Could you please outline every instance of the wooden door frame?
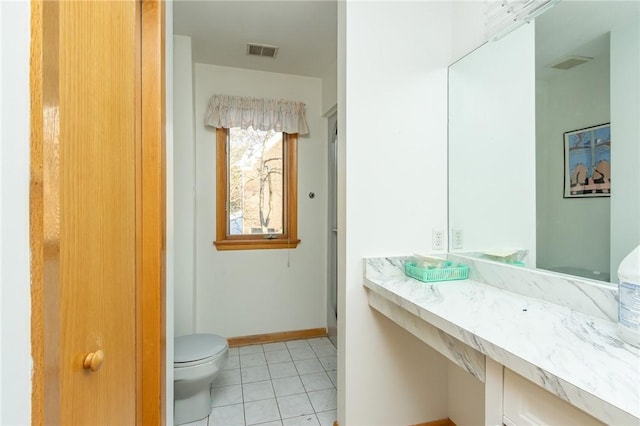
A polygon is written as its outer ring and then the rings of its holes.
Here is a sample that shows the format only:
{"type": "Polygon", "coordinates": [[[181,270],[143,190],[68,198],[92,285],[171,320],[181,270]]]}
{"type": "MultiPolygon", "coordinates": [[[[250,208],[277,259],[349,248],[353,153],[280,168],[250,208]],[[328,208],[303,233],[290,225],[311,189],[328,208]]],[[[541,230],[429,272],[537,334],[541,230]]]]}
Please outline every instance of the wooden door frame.
{"type": "Polygon", "coordinates": [[[165,423],[166,391],[166,341],[165,291],[166,285],[166,249],[165,245],[166,215],[165,99],[165,3],[161,0],[141,0],[141,53],[140,57],[141,95],[140,121],[141,127],[137,152],[140,156],[137,162],[140,171],[136,173],[137,185],[136,227],[140,233],[137,239],[138,268],[136,308],[137,314],[137,401],[136,408],[138,425],[159,425],[165,423]]]}
{"type": "MultiPolygon", "coordinates": [[[[136,132],[135,139],[136,163],[136,424],[165,425],[166,389],[166,335],[165,295],[166,281],[165,214],[166,210],[165,187],[165,4],[160,0],[137,0],[138,39],[136,43],[140,60],[136,60],[136,132]]],[[[45,393],[45,380],[51,380],[48,372],[45,376],[44,315],[44,253],[45,247],[43,223],[48,206],[44,204],[44,189],[43,158],[49,142],[44,127],[43,78],[45,71],[43,52],[43,37],[55,36],[57,22],[51,27],[51,16],[47,16],[43,4],[46,0],[31,0],[30,98],[31,102],[30,119],[30,238],[31,260],[31,349],[33,359],[31,420],[34,425],[45,424],[45,406],[48,397],[45,393]]]]}

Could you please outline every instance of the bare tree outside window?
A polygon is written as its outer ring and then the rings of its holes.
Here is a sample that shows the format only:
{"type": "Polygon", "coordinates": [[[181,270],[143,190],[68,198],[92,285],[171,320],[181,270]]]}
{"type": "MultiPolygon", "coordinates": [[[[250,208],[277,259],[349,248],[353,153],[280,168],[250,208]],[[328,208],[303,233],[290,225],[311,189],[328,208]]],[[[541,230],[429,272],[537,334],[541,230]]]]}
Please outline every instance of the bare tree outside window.
{"type": "Polygon", "coordinates": [[[297,232],[298,215],[297,210],[297,149],[298,135],[272,132],[257,132],[253,129],[243,130],[236,128],[217,128],[216,133],[216,238],[214,244],[218,250],[296,249],[300,242],[297,232]]]}
{"type": "Polygon", "coordinates": [[[284,221],[283,148],[283,134],[272,131],[260,131],[252,129],[231,128],[229,132],[228,179],[229,233],[233,235],[254,234],[282,234],[284,221]]]}

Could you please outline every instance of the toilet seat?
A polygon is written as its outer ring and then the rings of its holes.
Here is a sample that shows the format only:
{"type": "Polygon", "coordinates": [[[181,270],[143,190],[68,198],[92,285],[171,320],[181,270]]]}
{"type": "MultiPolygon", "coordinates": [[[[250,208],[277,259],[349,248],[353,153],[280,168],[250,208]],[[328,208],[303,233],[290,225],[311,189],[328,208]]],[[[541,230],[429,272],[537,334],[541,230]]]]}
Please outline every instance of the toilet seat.
{"type": "Polygon", "coordinates": [[[188,367],[193,365],[202,364],[213,360],[224,354],[228,349],[228,344],[227,340],[220,336],[211,334],[195,334],[191,335],[176,337],[174,345],[174,368],[188,367]]]}

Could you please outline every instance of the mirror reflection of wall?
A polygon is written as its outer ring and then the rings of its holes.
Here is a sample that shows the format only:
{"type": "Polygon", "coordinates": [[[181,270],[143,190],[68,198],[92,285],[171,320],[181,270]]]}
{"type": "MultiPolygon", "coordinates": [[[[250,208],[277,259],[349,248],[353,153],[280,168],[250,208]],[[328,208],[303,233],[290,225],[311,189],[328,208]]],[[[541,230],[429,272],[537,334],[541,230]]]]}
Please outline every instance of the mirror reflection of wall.
{"type": "Polygon", "coordinates": [[[495,42],[487,43],[450,67],[449,227],[463,230],[465,245],[459,252],[474,252],[486,249],[518,248],[531,250],[526,266],[542,268],[598,280],[617,282],[617,268],[623,257],[640,243],[640,45],[640,1],[585,1],[563,0],[535,20],[534,25],[525,26],[495,42]],[[610,161],[611,197],[564,198],[564,133],[611,122],[610,161]],[[535,49],[535,63],[528,68],[517,67],[516,55],[524,57],[535,49]],[[528,27],[535,27],[535,44],[524,37],[528,27]],[[529,116],[524,117],[527,101],[535,106],[529,116]],[[530,80],[535,80],[533,94],[526,89],[530,80]],[[505,87],[524,89],[515,95],[505,87]],[[567,61],[575,66],[560,65],[558,70],[551,67],[567,61]],[[532,133],[523,134],[530,122],[532,133]],[[512,67],[514,72],[505,72],[505,67],[512,67]],[[511,150],[517,144],[518,152],[511,150]]]}
{"type": "MultiPolygon", "coordinates": [[[[562,43],[562,38],[553,35],[558,33],[555,28],[548,28],[552,31],[537,31],[536,36],[536,146],[537,264],[539,268],[583,276],[592,274],[604,281],[609,281],[610,231],[610,197],[563,198],[563,188],[565,168],[565,158],[563,134],[570,131],[610,122],[609,34],[598,35],[580,46],[571,46],[551,52],[544,48],[555,39],[556,43],[562,43]]],[[[537,24],[544,27],[544,15],[537,24]]],[[[592,171],[592,164],[587,164],[585,169],[592,171]]],[[[584,146],[583,150],[590,151],[591,146],[584,146]]],[[[582,144],[591,142],[587,139],[582,144]]]]}
{"type": "MultiPolygon", "coordinates": [[[[564,1],[536,20],[536,194],[537,216],[536,250],[537,267],[599,280],[616,282],[616,272],[619,259],[612,262],[611,236],[614,197],[632,200],[615,189],[610,198],[591,194],[578,198],[564,198],[564,181],[575,177],[570,168],[566,177],[565,163],[567,154],[563,133],[612,122],[612,133],[625,137],[617,125],[623,125],[623,119],[612,119],[611,104],[611,88],[628,77],[615,71],[629,58],[611,58],[611,44],[621,42],[619,31],[638,23],[638,2],[578,2],[564,1]]],[[[631,153],[626,148],[623,140],[619,146],[612,137],[612,143],[603,142],[598,149],[616,160],[631,153]]],[[[589,176],[598,174],[598,165],[594,147],[594,155],[589,155],[591,163],[584,166],[589,176]]],[[[612,165],[613,174],[612,183],[625,177],[616,166],[612,165]]],[[[586,135],[583,145],[589,142],[586,135]]]]}
{"type": "Polygon", "coordinates": [[[612,164],[617,164],[615,172],[616,189],[612,191],[611,202],[611,255],[612,277],[616,277],[619,265],[632,250],[640,244],[640,3],[634,0],[635,7],[628,14],[634,21],[611,30],[611,120],[615,125],[612,129],[612,140],[617,141],[612,152],[612,164]]]}
{"type": "Polygon", "coordinates": [[[535,135],[534,24],[523,26],[495,42],[488,43],[464,57],[449,68],[449,228],[463,230],[463,247],[459,250],[450,243],[451,250],[464,252],[500,248],[521,248],[530,250],[529,265],[534,265],[535,225],[535,135]]]}

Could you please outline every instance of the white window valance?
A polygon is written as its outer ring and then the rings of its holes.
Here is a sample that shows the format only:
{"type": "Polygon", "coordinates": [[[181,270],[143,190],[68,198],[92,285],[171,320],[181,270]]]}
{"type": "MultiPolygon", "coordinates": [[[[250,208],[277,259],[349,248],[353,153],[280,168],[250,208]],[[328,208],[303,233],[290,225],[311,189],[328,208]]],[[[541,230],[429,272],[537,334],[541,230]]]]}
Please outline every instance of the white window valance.
{"type": "Polygon", "coordinates": [[[220,95],[214,95],[210,100],[205,125],[217,128],[223,128],[240,127],[244,129],[251,127],[257,130],[273,130],[277,132],[296,133],[302,135],[310,133],[306,120],[305,104],[301,102],[278,99],[270,99],[220,95]]]}

